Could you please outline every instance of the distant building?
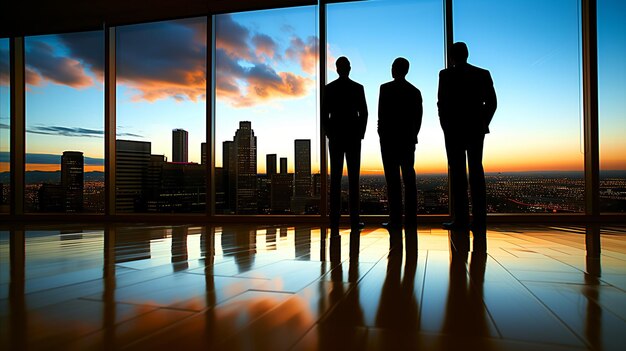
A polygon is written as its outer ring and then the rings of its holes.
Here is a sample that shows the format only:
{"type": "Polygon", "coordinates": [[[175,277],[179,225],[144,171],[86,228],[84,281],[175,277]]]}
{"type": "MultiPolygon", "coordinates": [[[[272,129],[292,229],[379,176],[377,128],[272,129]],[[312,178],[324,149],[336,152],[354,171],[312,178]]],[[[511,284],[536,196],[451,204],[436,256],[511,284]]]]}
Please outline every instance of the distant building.
{"type": "Polygon", "coordinates": [[[281,172],[271,176],[271,213],[284,213],[291,212],[291,203],[293,192],[294,175],[287,172],[287,158],[281,158],[280,161],[281,166],[280,168],[281,172]]]}
{"type": "Polygon", "coordinates": [[[159,197],[159,212],[170,212],[174,213],[191,212],[201,212],[205,210],[206,204],[206,171],[204,166],[196,163],[167,163],[163,165],[161,186],[159,197]]]}
{"type": "Polygon", "coordinates": [[[84,189],[84,158],[82,152],[72,151],[64,151],[61,160],[61,183],[64,194],[64,212],[77,213],[83,211],[84,197],[83,193],[84,189]]]}
{"type": "Polygon", "coordinates": [[[223,213],[235,213],[236,195],[236,174],[237,162],[235,142],[233,141],[223,141],[223,171],[224,201],[223,213]]]}
{"type": "Polygon", "coordinates": [[[219,213],[223,213],[223,211],[226,207],[225,187],[224,167],[215,167],[215,171],[214,175],[215,179],[215,208],[219,213]]]}
{"type": "Polygon", "coordinates": [[[163,166],[168,162],[166,156],[162,155],[150,155],[150,161],[148,167],[147,177],[145,182],[144,195],[147,211],[152,212],[159,211],[160,208],[159,201],[162,185],[163,166]]]}
{"type": "Polygon", "coordinates": [[[247,121],[242,121],[235,135],[234,139],[236,154],[236,188],[235,186],[236,197],[235,212],[238,214],[255,214],[257,210],[257,139],[251,127],[251,122],[247,121]]]}
{"type": "Polygon", "coordinates": [[[65,194],[63,186],[60,184],[55,184],[43,183],[38,190],[39,212],[65,212],[65,194]]]}
{"type": "Polygon", "coordinates": [[[202,144],[201,142],[201,164],[205,165],[207,162],[207,143],[203,142],[202,144]]]}
{"type": "Polygon", "coordinates": [[[277,155],[275,154],[267,154],[266,157],[266,174],[267,174],[269,178],[272,175],[277,173],[277,155]]]}
{"type": "Polygon", "coordinates": [[[149,169],[151,153],[151,143],[149,142],[122,140],[116,140],[116,208],[117,212],[130,212],[145,211],[146,205],[144,193],[149,169]]]}
{"type": "Polygon", "coordinates": [[[172,162],[188,162],[188,132],[182,129],[174,129],[172,132],[172,162]]]}
{"type": "Polygon", "coordinates": [[[271,190],[271,213],[285,213],[291,211],[291,203],[293,191],[293,173],[280,173],[272,176],[271,181],[272,185],[271,190]]]}
{"type": "Polygon", "coordinates": [[[311,141],[308,139],[297,139],[295,142],[295,167],[294,171],[295,181],[294,179],[295,187],[295,197],[311,197],[311,141]]]}

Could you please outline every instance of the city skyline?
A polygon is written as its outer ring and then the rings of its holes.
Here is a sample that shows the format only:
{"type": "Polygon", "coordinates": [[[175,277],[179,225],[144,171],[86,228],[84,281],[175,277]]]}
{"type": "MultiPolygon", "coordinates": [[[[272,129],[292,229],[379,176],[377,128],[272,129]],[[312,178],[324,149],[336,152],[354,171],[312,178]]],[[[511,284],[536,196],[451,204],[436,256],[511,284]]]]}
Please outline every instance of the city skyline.
{"type": "MultiPolygon", "coordinates": [[[[268,164],[272,165],[268,173],[260,173],[257,167],[257,141],[264,139],[256,135],[251,122],[241,120],[232,140],[223,141],[225,167],[215,167],[216,212],[223,214],[319,214],[320,186],[320,174],[311,172],[310,139],[293,139],[295,170],[288,170],[288,158],[270,154],[265,155],[268,164]]],[[[203,212],[206,205],[206,165],[190,162],[168,162],[166,156],[152,153],[151,142],[116,139],[116,211],[121,212],[203,212]]],[[[584,176],[582,171],[570,172],[535,172],[487,173],[489,213],[515,212],[532,213],[584,212],[584,176]]],[[[47,212],[83,212],[83,207],[89,212],[103,211],[104,178],[87,180],[82,151],[65,151],[61,159],[61,173],[56,180],[50,178],[33,183],[27,180],[26,201],[28,211],[47,212]]],[[[416,179],[418,191],[418,212],[424,214],[445,214],[448,210],[448,174],[422,176],[416,179]]],[[[387,214],[386,182],[384,176],[365,176],[361,177],[362,209],[364,214],[387,214]]],[[[626,171],[616,171],[601,180],[601,198],[606,209],[618,212],[626,211],[626,171]]],[[[342,186],[343,202],[347,201],[347,177],[344,177],[342,186]]],[[[185,135],[186,131],[176,128],[175,134],[185,135]]]]}
{"type": "MultiPolygon", "coordinates": [[[[527,4],[520,1],[493,4],[487,1],[456,1],[455,6],[455,39],[469,42],[470,62],[491,69],[501,103],[495,117],[493,132],[486,140],[485,167],[488,172],[583,170],[580,117],[578,26],[575,7],[565,1],[527,4]],[[495,11],[502,13],[496,25],[503,33],[494,33],[483,19],[495,11]],[[516,12],[516,27],[504,23],[516,12]],[[559,23],[554,27],[546,27],[548,23],[559,23]],[[516,30],[521,26],[530,31],[516,30]]],[[[311,139],[312,171],[319,171],[319,129],[317,105],[316,38],[314,6],[216,16],[217,89],[215,157],[221,166],[221,142],[239,120],[251,120],[266,139],[259,142],[259,156],[272,152],[294,161],[292,144],[282,138],[269,136],[289,135],[294,139],[311,139]],[[293,79],[295,91],[284,90],[287,77],[293,79]]],[[[409,78],[424,94],[425,119],[416,154],[417,174],[440,174],[446,171],[445,151],[436,113],[436,75],[443,66],[441,10],[438,1],[328,4],[328,82],[336,78],[332,61],[339,55],[347,55],[353,62],[352,78],[365,84],[370,114],[367,134],[363,144],[363,174],[382,174],[375,124],[378,85],[391,79],[388,67],[393,56],[405,55],[411,62],[409,78]],[[371,15],[395,19],[369,29],[357,20],[371,15]],[[407,20],[419,12],[419,21],[407,20]],[[393,34],[394,40],[383,39],[393,34]]],[[[151,141],[157,153],[173,159],[169,137],[161,130],[180,128],[190,131],[189,160],[201,163],[199,143],[205,142],[205,109],[202,77],[206,68],[199,64],[206,55],[206,38],[199,35],[206,29],[201,18],[118,27],[118,136],[136,140],[151,141]],[[150,70],[155,55],[163,55],[165,68],[161,73],[150,70]],[[152,45],[156,39],[164,39],[162,47],[152,45]],[[167,56],[170,49],[178,49],[175,55],[167,56]]],[[[75,144],[85,153],[85,171],[102,170],[103,139],[102,32],[26,37],[27,91],[27,170],[59,170],[59,162],[51,162],[75,144]],[[47,71],[41,62],[52,62],[47,71]],[[28,162],[34,159],[50,163],[28,162]]],[[[625,64],[617,58],[626,56],[623,33],[625,4],[615,1],[599,2],[599,44],[601,170],[626,170],[626,143],[622,138],[626,125],[620,92],[626,91],[626,81],[618,74],[625,64]]],[[[7,138],[3,135],[0,145],[0,171],[7,171],[7,138]]],[[[2,133],[8,132],[8,104],[1,104],[2,133]]],[[[0,98],[8,102],[7,80],[0,80],[0,98]]],[[[1,39],[0,56],[8,55],[8,40],[1,39]]],[[[258,158],[259,167],[264,170],[265,159],[258,158]]],[[[290,160],[289,169],[296,167],[290,160]]]]}

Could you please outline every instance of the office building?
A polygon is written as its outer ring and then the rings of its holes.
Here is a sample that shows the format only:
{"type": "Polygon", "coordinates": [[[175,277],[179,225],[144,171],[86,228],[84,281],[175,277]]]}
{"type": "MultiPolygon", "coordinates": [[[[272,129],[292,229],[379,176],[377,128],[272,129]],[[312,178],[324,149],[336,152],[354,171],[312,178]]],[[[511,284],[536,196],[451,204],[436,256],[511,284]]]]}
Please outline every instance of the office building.
{"type": "Polygon", "coordinates": [[[172,132],[172,162],[188,162],[188,132],[182,129],[174,129],[172,132]]]}
{"type": "Polygon", "coordinates": [[[147,142],[126,140],[116,140],[116,211],[121,212],[140,212],[145,211],[146,207],[145,191],[151,157],[151,143],[147,142]]]}
{"type": "MultiPolygon", "coordinates": [[[[239,122],[239,127],[234,137],[234,146],[236,154],[236,158],[235,173],[236,177],[235,190],[235,212],[238,214],[255,214],[257,210],[257,139],[252,129],[251,122],[245,121],[239,122]]],[[[230,184],[232,191],[232,185],[230,184]]]]}
{"type": "Polygon", "coordinates": [[[295,140],[295,168],[294,177],[295,197],[299,197],[306,198],[311,196],[311,140],[299,140],[295,140]]]}
{"type": "Polygon", "coordinates": [[[277,155],[275,154],[267,154],[266,157],[266,174],[270,177],[272,175],[277,173],[277,155]]]}
{"type": "Polygon", "coordinates": [[[64,202],[64,211],[67,212],[79,213],[83,211],[84,201],[84,197],[83,193],[84,187],[84,158],[82,152],[72,151],[64,151],[61,160],[61,184],[63,189],[65,201],[64,202]]]}

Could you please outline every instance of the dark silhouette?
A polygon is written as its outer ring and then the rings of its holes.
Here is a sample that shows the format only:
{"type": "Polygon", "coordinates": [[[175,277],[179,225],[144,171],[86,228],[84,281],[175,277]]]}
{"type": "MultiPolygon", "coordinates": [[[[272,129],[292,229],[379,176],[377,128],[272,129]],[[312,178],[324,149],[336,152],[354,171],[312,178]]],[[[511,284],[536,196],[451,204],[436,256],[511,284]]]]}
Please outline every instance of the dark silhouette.
{"type": "Polygon", "coordinates": [[[349,79],[350,63],[346,57],[342,56],[335,61],[339,78],[326,85],[322,107],[321,123],[329,140],[330,166],[330,215],[331,235],[338,234],[338,230],[340,215],[340,202],[341,180],[343,170],[344,154],[347,162],[349,186],[349,202],[351,226],[352,230],[358,230],[363,226],[359,218],[359,182],[361,141],[364,137],[368,114],[363,85],[349,79]]]}
{"type": "Polygon", "coordinates": [[[409,69],[409,61],[404,58],[396,58],[392,65],[392,76],[394,80],[381,85],[380,90],[378,112],[378,132],[380,139],[382,159],[387,187],[390,215],[387,226],[390,230],[402,227],[402,191],[400,175],[401,170],[404,184],[404,204],[405,228],[416,228],[417,200],[416,177],[414,167],[415,147],[422,120],[423,109],[421,92],[405,79],[409,69]]]}
{"type": "Polygon", "coordinates": [[[489,71],[474,66],[467,63],[468,51],[466,44],[458,41],[452,45],[452,67],[442,70],[439,76],[438,107],[441,126],[444,133],[450,176],[452,212],[453,222],[443,224],[445,229],[460,229],[467,228],[469,224],[469,208],[467,192],[466,155],[469,169],[469,180],[471,192],[473,221],[471,225],[474,236],[486,236],[486,188],[482,162],[483,148],[485,134],[489,133],[489,126],[497,106],[497,101],[492,79],[489,71]]]}
{"type": "Polygon", "coordinates": [[[492,348],[487,338],[490,337],[488,315],[483,298],[484,282],[487,254],[483,252],[472,251],[469,267],[469,281],[467,264],[469,251],[469,243],[467,229],[462,230],[452,230],[450,236],[450,259],[448,292],[442,332],[448,336],[442,339],[443,345],[438,345],[440,349],[453,350],[463,349],[476,350],[488,350],[492,348]]]}
{"type": "MultiPolygon", "coordinates": [[[[407,252],[404,262],[404,271],[402,271],[403,253],[402,248],[395,248],[390,251],[388,257],[386,274],[382,288],[375,323],[376,327],[386,331],[381,336],[380,345],[385,345],[384,349],[395,350],[412,350],[420,348],[420,337],[418,332],[420,328],[418,297],[415,289],[417,266],[417,256],[407,252]]],[[[418,287],[421,281],[417,280],[418,287]]]]}

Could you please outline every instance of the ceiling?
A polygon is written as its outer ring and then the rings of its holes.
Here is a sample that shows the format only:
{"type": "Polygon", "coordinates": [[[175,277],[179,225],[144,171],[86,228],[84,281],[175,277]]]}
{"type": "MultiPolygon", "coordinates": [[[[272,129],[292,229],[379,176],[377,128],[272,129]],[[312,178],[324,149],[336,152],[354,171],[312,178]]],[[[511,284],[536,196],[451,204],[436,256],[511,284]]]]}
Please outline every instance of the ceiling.
{"type": "Polygon", "coordinates": [[[316,4],[319,1],[304,0],[156,0],[4,0],[0,6],[0,37],[9,37],[74,32],[102,29],[105,25],[112,26],[190,17],[205,16],[209,14],[227,13],[263,9],[316,4]]]}

